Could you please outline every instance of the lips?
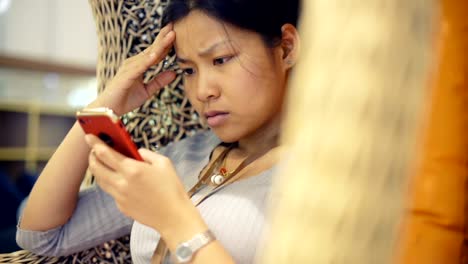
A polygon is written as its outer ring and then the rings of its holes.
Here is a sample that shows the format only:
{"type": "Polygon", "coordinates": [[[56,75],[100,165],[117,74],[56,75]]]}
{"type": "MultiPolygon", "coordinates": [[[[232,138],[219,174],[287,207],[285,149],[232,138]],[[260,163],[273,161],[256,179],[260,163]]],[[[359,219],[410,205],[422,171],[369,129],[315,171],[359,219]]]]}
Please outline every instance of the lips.
{"type": "Polygon", "coordinates": [[[227,121],[229,114],[228,112],[220,111],[210,111],[205,113],[205,117],[207,120],[208,125],[211,127],[216,127],[220,126],[227,121]]]}

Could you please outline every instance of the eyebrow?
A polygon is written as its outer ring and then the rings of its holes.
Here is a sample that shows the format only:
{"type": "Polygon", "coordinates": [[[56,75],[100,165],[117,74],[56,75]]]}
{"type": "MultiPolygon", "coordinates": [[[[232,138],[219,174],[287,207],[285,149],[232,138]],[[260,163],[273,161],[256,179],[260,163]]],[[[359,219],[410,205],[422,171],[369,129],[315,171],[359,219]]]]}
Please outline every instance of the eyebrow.
{"type": "MultiPolygon", "coordinates": [[[[211,54],[220,46],[232,42],[232,40],[228,39],[227,40],[223,40],[216,43],[205,49],[200,51],[198,54],[198,55],[202,57],[206,57],[207,55],[211,54]]],[[[176,60],[177,60],[178,63],[186,63],[191,62],[191,60],[177,56],[176,60]]]]}

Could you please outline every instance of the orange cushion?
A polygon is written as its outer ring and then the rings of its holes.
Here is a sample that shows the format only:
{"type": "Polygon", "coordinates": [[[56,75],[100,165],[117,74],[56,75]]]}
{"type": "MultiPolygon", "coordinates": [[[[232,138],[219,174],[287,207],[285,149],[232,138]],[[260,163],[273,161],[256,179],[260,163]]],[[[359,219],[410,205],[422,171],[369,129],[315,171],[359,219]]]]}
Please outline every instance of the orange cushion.
{"type": "Polygon", "coordinates": [[[466,17],[468,11],[468,0],[442,0],[441,46],[427,129],[425,133],[422,157],[422,163],[413,182],[408,218],[405,223],[405,231],[401,245],[402,257],[398,262],[407,264],[420,263],[430,264],[461,263],[459,259],[466,258],[467,248],[465,244],[467,223],[466,208],[467,210],[468,150],[468,21],[466,17]]]}

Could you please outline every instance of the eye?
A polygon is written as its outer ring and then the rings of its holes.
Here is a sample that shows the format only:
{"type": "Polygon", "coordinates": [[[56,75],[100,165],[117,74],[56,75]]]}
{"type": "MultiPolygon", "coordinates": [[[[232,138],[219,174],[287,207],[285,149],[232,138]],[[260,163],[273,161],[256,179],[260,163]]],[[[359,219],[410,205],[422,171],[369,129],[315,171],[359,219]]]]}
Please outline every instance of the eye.
{"type": "Polygon", "coordinates": [[[186,69],[182,69],[182,71],[185,76],[189,76],[194,74],[194,72],[195,72],[193,68],[184,68],[186,69]]]}
{"type": "Polygon", "coordinates": [[[224,64],[233,58],[233,56],[227,56],[223,57],[217,58],[213,60],[213,65],[220,65],[224,64]]]}

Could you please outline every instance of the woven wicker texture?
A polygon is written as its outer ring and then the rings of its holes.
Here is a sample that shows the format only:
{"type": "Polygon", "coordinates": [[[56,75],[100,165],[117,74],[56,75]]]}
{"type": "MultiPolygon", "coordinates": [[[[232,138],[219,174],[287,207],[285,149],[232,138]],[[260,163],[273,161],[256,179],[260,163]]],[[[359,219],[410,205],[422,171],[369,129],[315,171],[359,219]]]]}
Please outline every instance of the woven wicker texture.
{"type": "Polygon", "coordinates": [[[39,256],[30,252],[23,250],[7,254],[0,254],[0,263],[19,263],[41,264],[45,263],[50,264],[63,264],[92,263],[106,264],[115,263],[132,263],[129,248],[129,237],[127,236],[120,239],[107,242],[100,246],[64,257],[49,257],[39,256]]]}
{"type": "MultiPolygon", "coordinates": [[[[161,16],[168,0],[89,0],[97,27],[99,55],[97,67],[98,87],[99,92],[105,89],[107,83],[116,73],[119,67],[124,60],[141,52],[153,42],[160,30],[161,16]]],[[[123,116],[122,120],[138,146],[156,150],[172,141],[177,141],[196,132],[200,129],[205,129],[206,125],[202,124],[198,116],[184,95],[182,83],[182,76],[179,74],[175,81],[169,85],[139,108],[123,116]]],[[[117,240],[110,241],[100,246],[65,257],[41,257],[26,251],[20,251],[9,254],[0,254],[0,263],[131,263],[129,248],[129,235],[117,240]]],[[[164,68],[172,64],[176,56],[172,53],[164,61],[153,67],[145,74],[144,81],[149,81],[164,68]]],[[[179,70],[174,66],[175,71],[179,70]]]]}
{"type": "MultiPolygon", "coordinates": [[[[90,0],[96,22],[99,39],[99,58],[97,72],[99,83],[99,91],[103,90],[109,80],[113,77],[124,60],[141,52],[153,42],[160,29],[161,15],[168,1],[164,0],[149,1],[127,0],[123,1],[109,0],[104,1],[90,0]]],[[[138,109],[125,115],[122,119],[137,145],[154,150],[172,141],[178,141],[186,136],[191,135],[201,128],[206,128],[200,121],[196,113],[184,95],[182,84],[182,76],[178,75],[177,79],[171,84],[138,109]]],[[[151,68],[145,76],[145,81],[149,80],[162,70],[165,63],[170,66],[175,59],[175,54],[167,57],[165,61],[151,68]]]]}

